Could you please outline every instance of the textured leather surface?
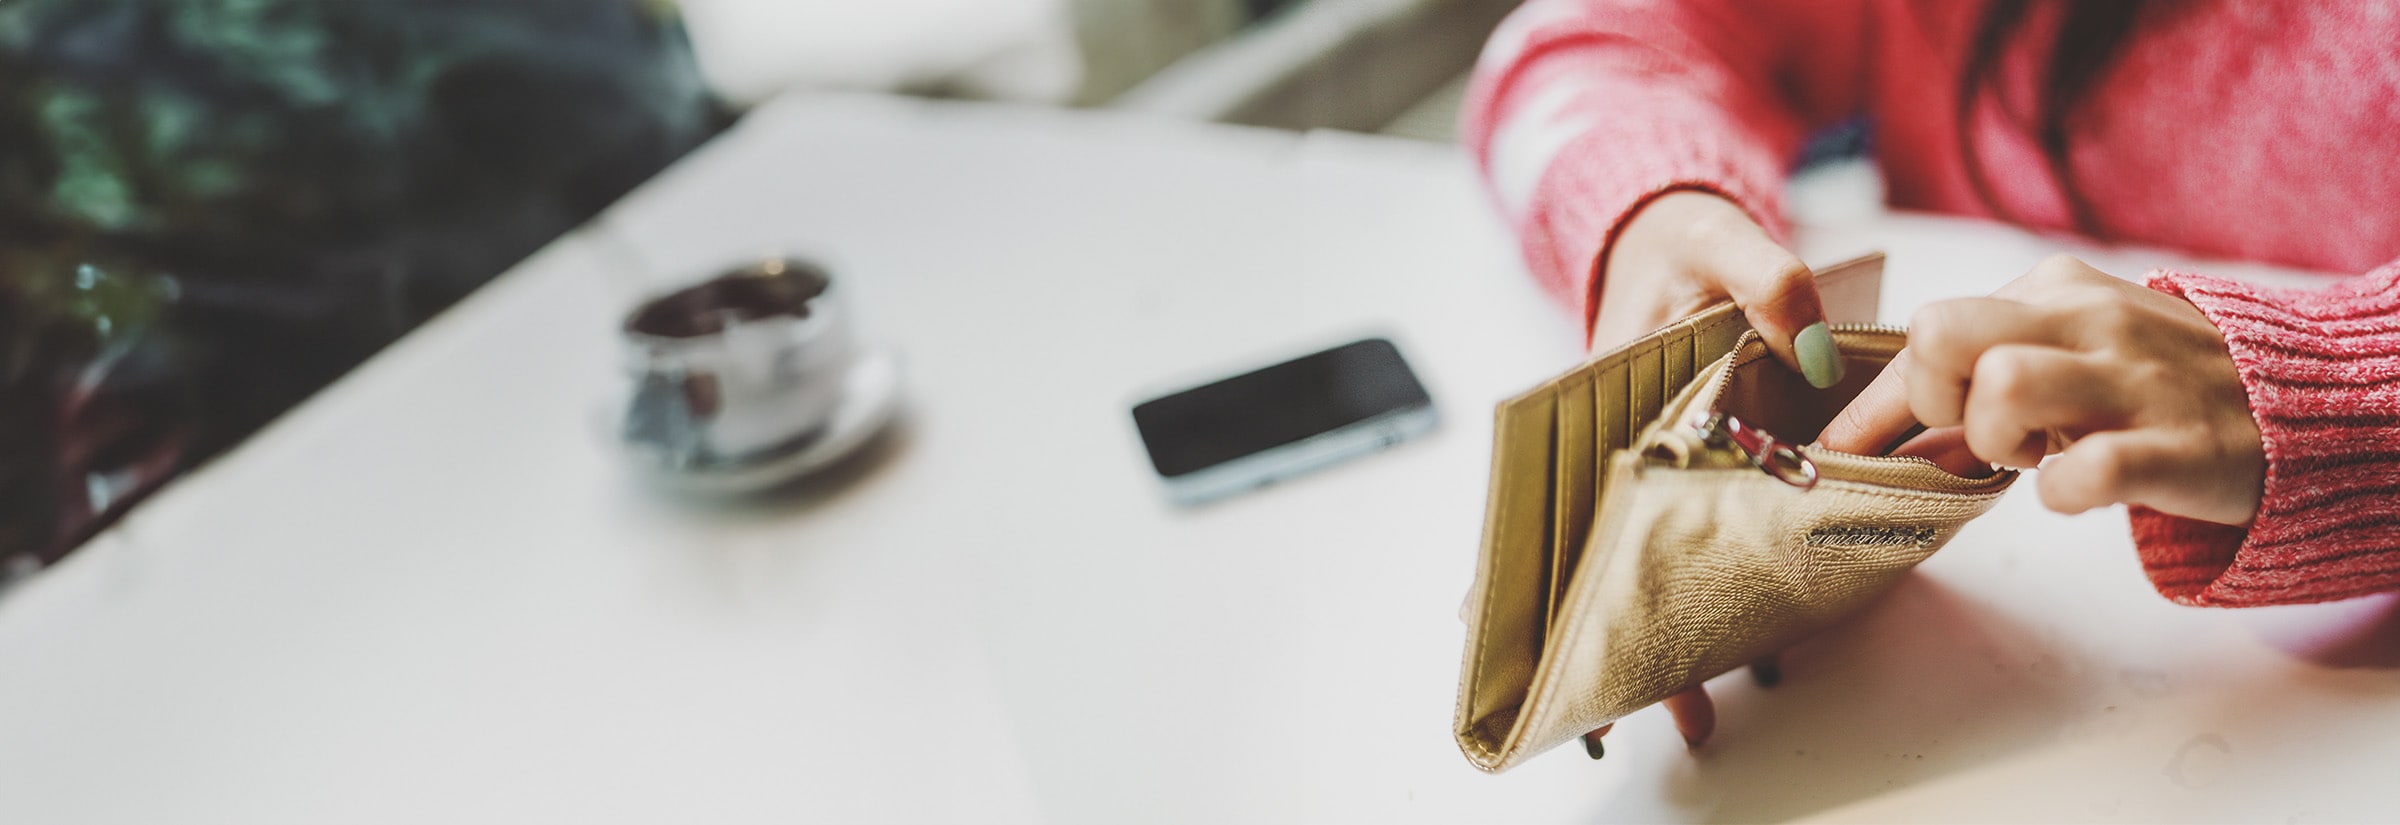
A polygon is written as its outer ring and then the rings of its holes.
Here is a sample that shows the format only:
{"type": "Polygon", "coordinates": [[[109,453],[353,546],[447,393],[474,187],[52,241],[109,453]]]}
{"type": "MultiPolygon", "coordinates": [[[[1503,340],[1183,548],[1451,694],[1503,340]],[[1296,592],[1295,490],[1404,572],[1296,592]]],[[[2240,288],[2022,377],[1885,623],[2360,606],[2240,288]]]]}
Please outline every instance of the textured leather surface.
{"type": "MultiPolygon", "coordinates": [[[[1803,492],[1750,466],[1648,457],[1633,448],[1668,411],[1701,405],[1776,422],[1787,441],[1808,442],[1905,342],[1899,332],[1838,332],[1851,377],[1833,390],[1812,391],[1764,352],[1737,311],[1725,304],[1600,356],[1499,406],[1483,549],[1467,613],[1469,628],[1455,727],[1460,747],[1479,768],[1495,772],[1822,629],[1874,599],[1996,500],[2014,474],[1967,480],[1923,464],[1812,452],[1826,478],[1803,492]]],[[[1826,279],[1880,276],[1878,255],[1823,270],[1826,279]]]]}

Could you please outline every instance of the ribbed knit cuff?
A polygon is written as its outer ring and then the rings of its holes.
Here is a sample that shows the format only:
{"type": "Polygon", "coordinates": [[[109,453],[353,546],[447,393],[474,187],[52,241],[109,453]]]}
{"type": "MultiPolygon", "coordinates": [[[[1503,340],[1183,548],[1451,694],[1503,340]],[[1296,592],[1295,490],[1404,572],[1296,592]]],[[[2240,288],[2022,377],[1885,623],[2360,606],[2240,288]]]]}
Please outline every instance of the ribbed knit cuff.
{"type": "Polygon", "coordinates": [[[1525,260],[1544,289],[1582,314],[1587,336],[1596,313],[1597,279],[1628,217],[1652,200],[1674,190],[1704,190],[1734,201],[1779,240],[1784,239],[1780,194],[1806,130],[1754,33],[1712,9],[1586,3],[1577,0],[1526,3],[1503,24],[1477,66],[1462,112],[1462,137],[1519,238],[1525,260]]]}
{"type": "Polygon", "coordinates": [[[2224,333],[2261,434],[2267,466],[2260,513],[2247,529],[2178,518],[2140,507],[2131,508],[2133,534],[2146,572],[2162,594],[2184,605],[2242,606],[2325,601],[2400,589],[2400,263],[2319,292],[2267,289],[2233,281],[2177,272],[2153,272],[2149,286],[2193,303],[2224,333]]]}

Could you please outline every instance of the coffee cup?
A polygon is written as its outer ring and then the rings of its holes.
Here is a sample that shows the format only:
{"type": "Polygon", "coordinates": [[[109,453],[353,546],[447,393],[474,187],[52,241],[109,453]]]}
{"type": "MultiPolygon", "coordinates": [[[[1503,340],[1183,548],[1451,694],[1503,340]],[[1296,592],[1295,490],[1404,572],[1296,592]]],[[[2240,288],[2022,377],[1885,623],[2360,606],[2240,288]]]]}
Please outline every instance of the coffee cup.
{"type": "Polygon", "coordinates": [[[738,467],[805,450],[824,436],[842,402],[847,375],[860,356],[834,281],[822,268],[797,259],[775,258],[732,269],[699,284],[651,299],[634,310],[623,323],[624,367],[632,389],[622,418],[621,439],[632,452],[668,470],[703,470],[738,467]]]}

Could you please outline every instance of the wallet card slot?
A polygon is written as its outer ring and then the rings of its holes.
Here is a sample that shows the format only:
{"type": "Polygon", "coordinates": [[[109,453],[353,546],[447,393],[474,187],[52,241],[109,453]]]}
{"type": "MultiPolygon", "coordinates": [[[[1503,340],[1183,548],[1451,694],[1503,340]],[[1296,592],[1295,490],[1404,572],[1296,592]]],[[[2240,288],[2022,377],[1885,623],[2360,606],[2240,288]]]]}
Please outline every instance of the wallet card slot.
{"type": "Polygon", "coordinates": [[[1603,455],[1613,451],[1630,448],[1640,422],[1630,416],[1630,408],[1627,402],[1629,387],[1627,369],[1610,369],[1596,374],[1590,387],[1594,412],[1599,422],[1597,441],[1603,455]]]}
{"type": "Polygon", "coordinates": [[[1671,337],[1663,343],[1664,364],[1663,371],[1662,398],[1673,398],[1694,376],[1694,337],[1688,327],[1678,330],[1681,334],[1671,337]]]}
{"type": "Polygon", "coordinates": [[[1596,469],[1598,454],[1594,400],[1588,373],[1581,373],[1560,384],[1558,388],[1555,438],[1553,523],[1549,556],[1550,573],[1545,601],[1545,627],[1553,625],[1591,526],[1597,491],[1596,469]]]}
{"type": "Polygon", "coordinates": [[[1649,422],[1660,414],[1666,398],[1664,376],[1664,355],[1660,347],[1650,347],[1634,353],[1629,362],[1629,391],[1626,397],[1629,421],[1649,422]]]}
{"type": "Polygon", "coordinates": [[[1495,416],[1494,478],[1510,480],[1491,488],[1474,617],[1469,638],[1471,669],[1463,681],[1461,729],[1497,727],[1504,733],[1530,686],[1534,665],[1543,650],[1550,571],[1546,550],[1550,543],[1554,497],[1551,486],[1557,408],[1555,390],[1547,387],[1503,403],[1495,416]]]}

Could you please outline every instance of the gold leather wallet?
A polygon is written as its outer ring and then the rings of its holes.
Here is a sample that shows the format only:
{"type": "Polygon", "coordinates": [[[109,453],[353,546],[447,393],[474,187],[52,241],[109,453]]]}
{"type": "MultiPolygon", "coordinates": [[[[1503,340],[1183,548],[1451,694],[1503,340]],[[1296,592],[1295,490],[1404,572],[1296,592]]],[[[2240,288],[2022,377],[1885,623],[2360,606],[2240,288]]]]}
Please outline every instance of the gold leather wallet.
{"type": "MultiPolygon", "coordinates": [[[[1953,475],[1920,458],[1843,455],[1807,445],[1906,343],[1903,329],[1846,323],[1833,329],[1847,372],[1838,386],[1820,391],[1772,357],[1736,307],[1718,306],[1613,350],[1498,406],[1494,460],[1480,560],[1467,607],[1468,634],[1453,732],[1474,765],[1495,773],[1722,673],[1784,648],[1864,607],[1994,503],[2016,477],[2012,471],[1977,479],[1953,475]]],[[[1829,304],[1854,281],[1881,277],[1878,254],[1819,270],[1829,304]]]]}

